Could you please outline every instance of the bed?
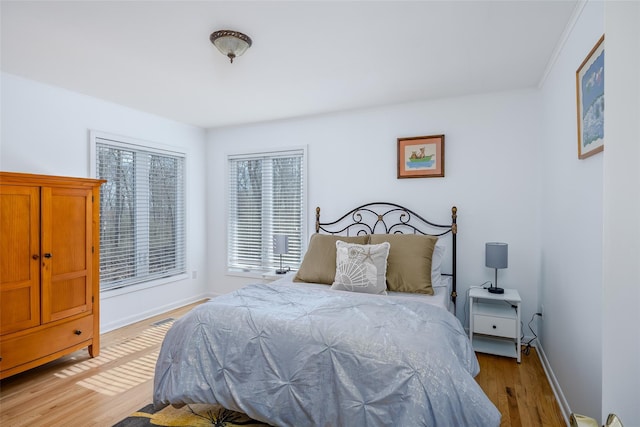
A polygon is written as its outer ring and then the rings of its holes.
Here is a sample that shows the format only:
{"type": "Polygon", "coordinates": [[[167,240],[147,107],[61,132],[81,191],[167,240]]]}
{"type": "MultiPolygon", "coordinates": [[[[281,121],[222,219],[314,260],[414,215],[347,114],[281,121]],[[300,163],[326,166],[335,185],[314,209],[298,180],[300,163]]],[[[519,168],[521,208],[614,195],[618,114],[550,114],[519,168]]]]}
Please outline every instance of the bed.
{"type": "Polygon", "coordinates": [[[243,412],[255,420],[279,426],[377,426],[393,424],[400,426],[499,426],[500,414],[475,381],[479,366],[467,336],[455,314],[455,285],[457,210],[453,207],[451,224],[441,225],[428,221],[407,208],[391,203],[370,203],[351,210],[336,221],[324,222],[320,220],[320,208],[316,208],[316,233],[311,238],[300,269],[275,282],[249,285],[200,305],[178,320],[167,333],[158,358],[154,381],[154,403],[157,407],[195,403],[217,403],[228,409],[243,412]]]}

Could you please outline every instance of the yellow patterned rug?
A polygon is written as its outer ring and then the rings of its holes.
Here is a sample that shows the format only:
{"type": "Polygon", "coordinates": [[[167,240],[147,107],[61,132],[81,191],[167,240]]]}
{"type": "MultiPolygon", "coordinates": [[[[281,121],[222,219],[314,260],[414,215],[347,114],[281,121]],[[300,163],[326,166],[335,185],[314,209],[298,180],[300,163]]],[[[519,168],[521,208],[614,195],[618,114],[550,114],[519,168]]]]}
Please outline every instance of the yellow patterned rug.
{"type": "Polygon", "coordinates": [[[269,425],[254,420],[242,413],[232,411],[225,409],[218,405],[200,404],[194,404],[186,405],[178,409],[171,406],[168,406],[156,412],[153,404],[149,404],[113,426],[114,427],[170,426],[181,427],[209,427],[213,426],[218,427],[251,426],[267,426],[269,425]]]}

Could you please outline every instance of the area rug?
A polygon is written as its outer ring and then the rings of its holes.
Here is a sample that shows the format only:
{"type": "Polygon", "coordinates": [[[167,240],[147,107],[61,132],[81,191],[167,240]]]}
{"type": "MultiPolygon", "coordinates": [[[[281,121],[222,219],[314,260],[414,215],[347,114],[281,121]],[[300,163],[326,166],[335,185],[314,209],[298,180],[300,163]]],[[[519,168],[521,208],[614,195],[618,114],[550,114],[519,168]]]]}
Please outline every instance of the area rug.
{"type": "Polygon", "coordinates": [[[170,426],[177,427],[209,427],[213,426],[218,427],[251,426],[257,427],[269,425],[254,420],[242,413],[228,410],[218,405],[202,404],[194,404],[186,405],[178,409],[171,406],[168,406],[156,412],[153,404],[149,404],[113,426],[114,427],[170,426]]]}

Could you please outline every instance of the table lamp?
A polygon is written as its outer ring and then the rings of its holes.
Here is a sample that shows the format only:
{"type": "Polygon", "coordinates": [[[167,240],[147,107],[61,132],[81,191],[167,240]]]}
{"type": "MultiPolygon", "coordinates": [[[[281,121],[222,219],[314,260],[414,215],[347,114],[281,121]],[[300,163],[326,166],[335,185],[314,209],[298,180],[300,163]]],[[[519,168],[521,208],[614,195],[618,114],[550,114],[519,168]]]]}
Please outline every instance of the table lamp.
{"type": "Polygon", "coordinates": [[[287,273],[290,269],[284,269],[282,265],[282,255],[288,253],[289,247],[288,235],[275,234],[273,237],[273,253],[280,256],[280,268],[276,270],[276,274],[283,274],[287,273]]]}
{"type": "Polygon", "coordinates": [[[507,268],[508,264],[508,244],[496,242],[487,242],[485,248],[485,263],[486,267],[495,268],[495,279],[494,284],[488,288],[489,293],[499,294],[504,294],[504,289],[497,286],[497,269],[507,268]]]}

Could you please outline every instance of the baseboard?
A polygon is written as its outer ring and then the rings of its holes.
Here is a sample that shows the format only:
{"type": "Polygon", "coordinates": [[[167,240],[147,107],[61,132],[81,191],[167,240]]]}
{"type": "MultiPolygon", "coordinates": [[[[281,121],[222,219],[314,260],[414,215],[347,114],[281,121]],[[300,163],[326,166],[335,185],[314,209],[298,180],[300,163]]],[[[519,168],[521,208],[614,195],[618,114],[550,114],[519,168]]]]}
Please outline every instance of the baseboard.
{"type": "Polygon", "coordinates": [[[167,312],[189,305],[202,300],[212,298],[219,295],[210,293],[206,293],[200,295],[191,297],[153,308],[144,312],[137,313],[134,315],[119,319],[116,321],[101,325],[100,333],[103,334],[120,328],[155,316],[167,312]]]}
{"type": "Polygon", "coordinates": [[[558,402],[567,426],[571,425],[569,419],[571,412],[569,405],[556,378],[540,343],[538,341],[535,347],[542,366],[548,379],[554,394],[558,402]]]}

